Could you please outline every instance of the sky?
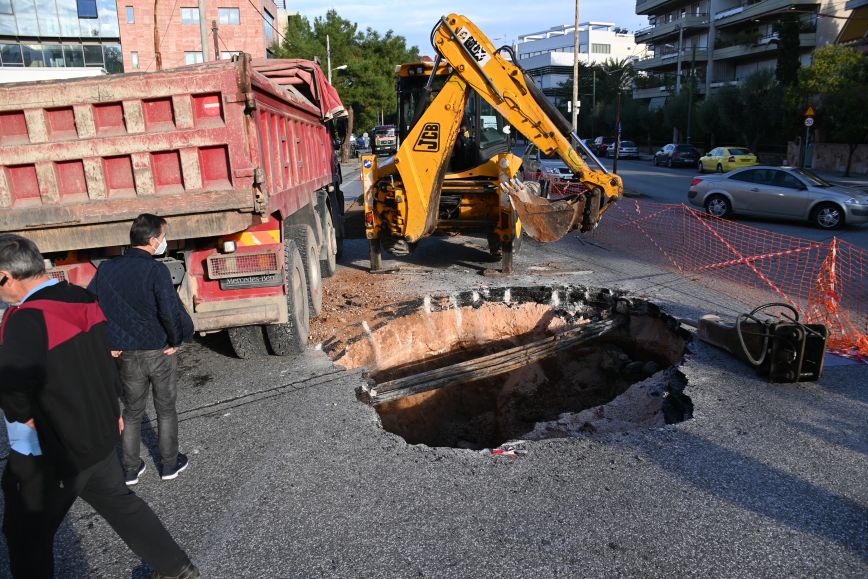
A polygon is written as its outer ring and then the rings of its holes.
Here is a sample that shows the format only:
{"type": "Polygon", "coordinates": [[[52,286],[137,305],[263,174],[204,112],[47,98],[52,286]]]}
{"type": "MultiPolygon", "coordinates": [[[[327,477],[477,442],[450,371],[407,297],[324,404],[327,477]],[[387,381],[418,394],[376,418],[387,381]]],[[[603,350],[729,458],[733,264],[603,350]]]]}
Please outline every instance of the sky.
{"type": "MultiPolygon", "coordinates": [[[[335,9],[339,16],[358,24],[360,32],[369,27],[383,34],[390,29],[406,38],[408,46],[418,45],[421,54],[431,54],[429,37],[430,32],[441,16],[453,12],[466,15],[497,45],[510,44],[518,40],[519,35],[543,31],[555,26],[574,23],[575,2],[571,0],[526,0],[522,1],[504,0],[471,1],[461,0],[382,0],[361,2],[346,1],[286,0],[286,8],[290,13],[297,12],[313,21],[315,17],[323,17],[329,9],[335,9]]],[[[592,21],[611,22],[632,32],[647,26],[647,17],[635,15],[635,0],[579,0],[579,18],[581,22],[592,21]]]]}

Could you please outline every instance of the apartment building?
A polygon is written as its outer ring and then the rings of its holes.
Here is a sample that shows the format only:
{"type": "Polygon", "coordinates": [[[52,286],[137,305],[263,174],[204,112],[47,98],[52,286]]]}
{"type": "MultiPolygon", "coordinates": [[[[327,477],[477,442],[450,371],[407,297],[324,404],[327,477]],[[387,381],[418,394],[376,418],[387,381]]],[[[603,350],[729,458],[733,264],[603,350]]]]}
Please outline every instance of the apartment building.
{"type": "MultiPolygon", "coordinates": [[[[548,30],[521,35],[517,45],[516,56],[520,65],[524,68],[546,95],[553,96],[560,86],[573,77],[575,42],[575,24],[552,27],[548,30]]],[[[585,65],[603,62],[611,58],[617,60],[634,57],[640,50],[632,34],[610,22],[587,22],[579,24],[579,62],[585,65]]]]}
{"type": "Polygon", "coordinates": [[[109,72],[123,72],[121,41],[116,2],[112,0],[0,0],[0,67],[91,67],[102,68],[109,72]]]}
{"type": "Polygon", "coordinates": [[[662,106],[668,96],[679,91],[687,78],[694,77],[697,92],[705,94],[719,87],[738,83],[757,70],[776,68],[778,45],[777,24],[784,18],[797,18],[799,22],[800,57],[803,65],[809,65],[811,52],[817,47],[835,41],[841,26],[841,15],[848,12],[842,3],[823,5],[817,0],[636,0],[636,14],[649,16],[649,26],[635,33],[636,43],[647,43],[648,50],[636,63],[636,68],[645,73],[637,82],[634,99],[651,99],[651,106],[662,106]]]}
{"type": "Polygon", "coordinates": [[[280,8],[273,0],[179,0],[175,2],[155,2],[151,0],[118,0],[118,7],[124,67],[125,71],[156,70],[156,50],[158,46],[162,69],[220,59],[227,59],[240,52],[250,53],[254,57],[270,57],[270,48],[276,42],[280,42],[286,19],[283,0],[279,0],[280,8]],[[159,39],[155,42],[154,29],[156,20],[159,39]]]}

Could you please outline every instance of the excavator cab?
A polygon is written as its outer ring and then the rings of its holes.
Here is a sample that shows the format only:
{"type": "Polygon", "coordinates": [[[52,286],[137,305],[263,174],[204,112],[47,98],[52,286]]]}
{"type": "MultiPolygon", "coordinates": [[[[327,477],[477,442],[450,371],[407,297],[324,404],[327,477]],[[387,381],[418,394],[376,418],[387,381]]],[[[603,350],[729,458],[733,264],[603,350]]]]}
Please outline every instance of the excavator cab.
{"type": "MultiPolygon", "coordinates": [[[[450,174],[462,172],[484,164],[499,154],[509,153],[513,142],[506,120],[476,92],[470,92],[466,101],[460,129],[449,159],[446,179],[450,179],[450,174]]],[[[447,64],[439,66],[428,91],[426,87],[432,75],[433,64],[431,60],[401,65],[398,69],[398,79],[397,88],[399,103],[398,110],[400,141],[404,141],[421,115],[443,87],[452,70],[447,64]]]]}

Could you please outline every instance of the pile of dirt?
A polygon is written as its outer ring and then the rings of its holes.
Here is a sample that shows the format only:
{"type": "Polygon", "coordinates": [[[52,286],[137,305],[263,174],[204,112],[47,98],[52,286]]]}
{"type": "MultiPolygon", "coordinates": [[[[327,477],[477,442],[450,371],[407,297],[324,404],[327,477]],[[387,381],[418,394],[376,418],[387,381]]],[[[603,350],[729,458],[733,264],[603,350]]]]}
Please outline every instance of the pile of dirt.
{"type": "Polygon", "coordinates": [[[372,320],[394,310],[395,305],[413,298],[400,290],[408,286],[409,281],[399,274],[395,275],[373,275],[366,271],[348,268],[340,268],[333,277],[326,280],[323,286],[323,305],[321,314],[310,322],[310,341],[315,344],[320,344],[332,338],[357,333],[360,322],[366,320],[372,320]]]}

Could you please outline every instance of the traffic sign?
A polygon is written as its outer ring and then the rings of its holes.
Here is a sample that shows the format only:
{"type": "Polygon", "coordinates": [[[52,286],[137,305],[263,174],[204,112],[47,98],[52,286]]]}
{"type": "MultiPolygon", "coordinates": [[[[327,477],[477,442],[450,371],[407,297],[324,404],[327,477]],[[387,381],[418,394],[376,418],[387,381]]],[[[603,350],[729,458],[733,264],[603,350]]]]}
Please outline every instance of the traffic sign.
{"type": "Polygon", "coordinates": [[[814,122],[814,118],[812,117],[806,117],[804,121],[804,125],[807,127],[809,127],[813,126],[814,122]]]}
{"type": "MultiPolygon", "coordinates": [[[[804,116],[810,118],[816,117],[816,113],[812,106],[810,104],[807,109],[804,113],[804,116]]],[[[806,125],[809,126],[811,125],[806,125]]]]}

